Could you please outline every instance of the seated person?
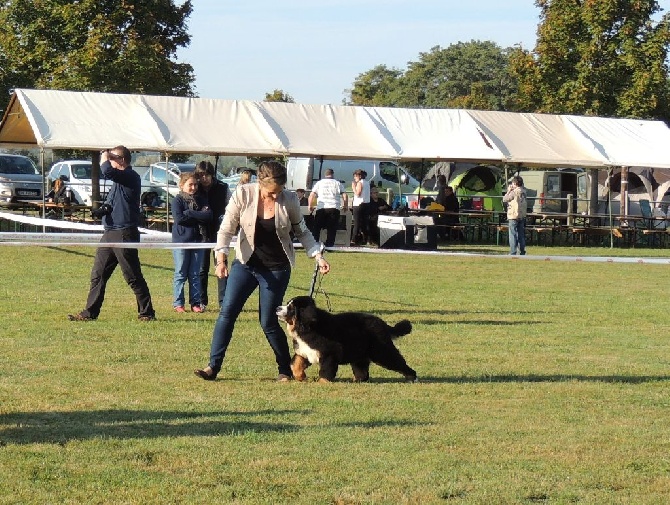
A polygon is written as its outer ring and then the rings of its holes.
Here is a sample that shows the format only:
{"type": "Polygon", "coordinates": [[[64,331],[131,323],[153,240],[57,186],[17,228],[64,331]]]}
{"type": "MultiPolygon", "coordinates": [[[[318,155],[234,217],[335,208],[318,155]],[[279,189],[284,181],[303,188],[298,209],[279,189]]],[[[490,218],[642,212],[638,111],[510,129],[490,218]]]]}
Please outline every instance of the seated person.
{"type": "Polygon", "coordinates": [[[375,187],[371,187],[370,192],[370,203],[368,207],[368,217],[369,221],[368,225],[369,233],[369,239],[372,244],[379,246],[380,238],[380,233],[378,225],[378,215],[388,213],[391,209],[391,208],[384,199],[379,197],[379,190],[375,187]]]}
{"type": "Polygon", "coordinates": [[[66,177],[61,175],[59,178],[53,182],[51,191],[45,197],[47,202],[60,203],[65,204],[70,202],[67,196],[67,187],[65,183],[66,177]]]}
{"type": "Polygon", "coordinates": [[[451,186],[447,186],[446,183],[438,189],[438,194],[436,198],[436,202],[444,207],[446,214],[440,218],[439,223],[441,226],[438,233],[442,239],[447,238],[447,231],[449,234],[449,238],[453,240],[462,238],[462,231],[453,229],[453,227],[460,224],[458,213],[460,209],[458,200],[451,186]]]}
{"type": "Polygon", "coordinates": [[[300,206],[308,206],[308,199],[305,193],[305,189],[300,188],[295,190],[300,202],[300,206]]]}

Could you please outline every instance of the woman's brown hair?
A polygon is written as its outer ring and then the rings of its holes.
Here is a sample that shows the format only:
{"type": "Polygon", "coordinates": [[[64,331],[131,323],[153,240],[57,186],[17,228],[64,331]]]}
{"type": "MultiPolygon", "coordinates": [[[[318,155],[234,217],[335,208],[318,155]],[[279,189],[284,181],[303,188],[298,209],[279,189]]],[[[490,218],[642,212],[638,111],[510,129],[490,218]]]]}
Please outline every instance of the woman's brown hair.
{"type": "Polygon", "coordinates": [[[276,161],[267,161],[260,164],[258,168],[258,180],[262,183],[273,183],[282,186],[286,184],[287,180],[287,172],[285,166],[276,161]]]}

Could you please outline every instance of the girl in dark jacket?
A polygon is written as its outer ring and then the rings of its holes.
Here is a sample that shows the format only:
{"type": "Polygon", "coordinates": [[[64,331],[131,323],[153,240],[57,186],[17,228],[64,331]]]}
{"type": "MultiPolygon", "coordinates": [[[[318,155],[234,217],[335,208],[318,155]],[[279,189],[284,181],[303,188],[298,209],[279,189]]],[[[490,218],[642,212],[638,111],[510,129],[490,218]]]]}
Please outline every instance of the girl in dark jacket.
{"type": "MultiPolygon", "coordinates": [[[[197,180],[193,173],[181,173],[179,185],[180,192],[172,202],[172,213],[174,220],[172,231],[172,242],[177,243],[201,243],[207,225],[212,219],[212,212],[209,208],[206,200],[197,191],[198,185],[197,180]]],[[[173,306],[175,311],[179,313],[185,312],[184,286],[187,279],[189,284],[189,301],[192,311],[198,313],[202,312],[201,301],[201,284],[199,274],[205,251],[201,249],[190,249],[174,248],[173,253],[175,267],[173,285],[173,306]]]]}

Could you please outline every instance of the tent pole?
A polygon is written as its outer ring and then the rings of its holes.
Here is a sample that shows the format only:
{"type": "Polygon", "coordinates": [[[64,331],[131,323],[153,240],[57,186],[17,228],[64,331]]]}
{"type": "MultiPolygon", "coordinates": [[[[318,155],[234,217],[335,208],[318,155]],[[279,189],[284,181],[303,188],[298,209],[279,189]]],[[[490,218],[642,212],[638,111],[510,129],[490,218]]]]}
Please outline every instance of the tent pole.
{"type": "Polygon", "coordinates": [[[165,151],[165,170],[166,174],[165,181],[166,203],[166,232],[170,232],[169,224],[170,210],[170,203],[169,182],[168,173],[169,153],[165,151]]]}
{"type": "Polygon", "coordinates": [[[420,182],[418,191],[417,202],[417,210],[421,209],[420,208],[421,192],[423,180],[425,172],[425,160],[423,157],[421,160],[420,178],[419,181],[420,182]]]}
{"type": "MultiPolygon", "coordinates": [[[[45,160],[45,151],[43,146],[40,146],[40,152],[39,156],[40,160],[40,166],[42,174],[42,187],[43,185],[42,194],[42,214],[41,218],[46,220],[46,193],[47,185],[46,181],[45,160]]],[[[42,233],[46,233],[46,226],[43,221],[43,228],[42,233]]]]}
{"type": "Polygon", "coordinates": [[[607,191],[608,205],[609,220],[610,230],[610,247],[612,248],[614,247],[613,232],[612,208],[611,189],[611,178],[613,170],[611,166],[610,168],[609,166],[607,176],[607,183],[608,193],[607,191]]]}

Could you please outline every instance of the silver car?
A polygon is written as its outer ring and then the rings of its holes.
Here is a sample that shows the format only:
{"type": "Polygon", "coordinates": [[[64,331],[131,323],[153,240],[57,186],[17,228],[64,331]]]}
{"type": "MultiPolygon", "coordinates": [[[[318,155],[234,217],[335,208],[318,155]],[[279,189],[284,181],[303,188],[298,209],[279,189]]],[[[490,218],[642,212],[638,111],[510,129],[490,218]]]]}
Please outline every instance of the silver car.
{"type": "Polygon", "coordinates": [[[43,180],[42,176],[30,158],[18,155],[0,154],[0,205],[6,206],[10,204],[25,201],[41,202],[43,193],[43,180]]]}

